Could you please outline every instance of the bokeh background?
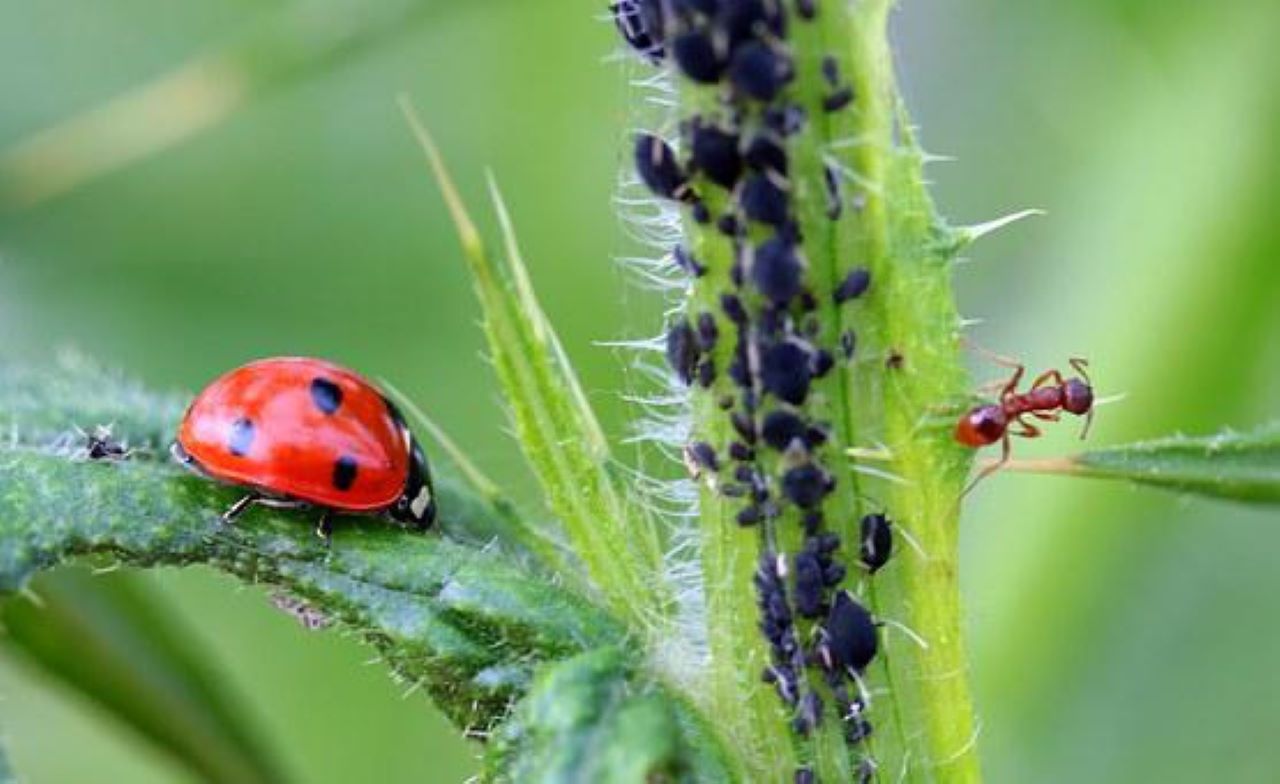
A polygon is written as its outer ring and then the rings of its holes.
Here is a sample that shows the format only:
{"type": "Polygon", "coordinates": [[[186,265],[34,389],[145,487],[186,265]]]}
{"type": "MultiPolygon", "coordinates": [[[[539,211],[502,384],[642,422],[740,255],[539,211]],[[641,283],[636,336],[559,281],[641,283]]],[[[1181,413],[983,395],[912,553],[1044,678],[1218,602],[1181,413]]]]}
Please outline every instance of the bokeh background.
{"type": "MultiPolygon", "coordinates": [[[[250,357],[283,353],[320,354],[394,381],[451,428],[477,461],[525,500],[534,496],[505,428],[476,327],[477,313],[445,213],[393,101],[400,90],[411,94],[476,206],[483,206],[483,168],[492,167],[505,189],[541,294],[612,433],[626,432],[627,359],[594,342],[654,331],[660,306],[626,282],[611,258],[632,251],[610,203],[627,129],[637,121],[611,30],[600,3],[563,0],[0,0],[0,353],[40,362],[67,345],[162,388],[191,389],[250,357]],[[105,104],[203,57],[206,67],[152,100],[105,104]],[[35,137],[55,125],[79,131],[35,137]]],[[[979,221],[1031,205],[1049,212],[981,243],[958,271],[960,301],[978,342],[1041,367],[1088,355],[1102,395],[1127,395],[1099,411],[1094,443],[1251,426],[1280,416],[1280,219],[1280,5],[1271,0],[904,1],[893,23],[905,91],[930,151],[956,159],[929,169],[942,212],[957,222],[979,221]]],[[[965,512],[962,561],[985,765],[992,782],[1274,782],[1280,769],[1280,522],[1276,513],[1085,481],[1004,474],[980,487],[965,512]]],[[[189,631],[290,778],[300,782],[456,782],[473,771],[475,750],[454,736],[421,696],[404,697],[367,650],[337,635],[308,633],[254,591],[194,569],[102,578],[134,580],[189,631]]],[[[188,772],[0,644],[0,721],[15,763],[30,782],[190,781],[188,772]]],[[[1074,448],[1072,425],[1019,451],[1042,456],[1074,448]]],[[[974,357],[976,377],[1002,372],[974,357]]]]}

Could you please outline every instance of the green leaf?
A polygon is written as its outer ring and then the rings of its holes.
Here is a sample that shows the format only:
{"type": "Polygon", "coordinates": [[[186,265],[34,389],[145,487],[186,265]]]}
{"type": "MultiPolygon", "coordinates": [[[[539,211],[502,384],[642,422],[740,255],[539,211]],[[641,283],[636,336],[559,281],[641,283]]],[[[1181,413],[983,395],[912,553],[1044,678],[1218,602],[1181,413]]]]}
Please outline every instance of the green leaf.
{"type": "MultiPolygon", "coordinates": [[[[0,364],[0,410],[11,412],[10,437],[0,448],[0,593],[21,590],[34,573],[77,557],[94,556],[99,564],[162,565],[208,564],[253,583],[276,586],[376,646],[397,674],[428,691],[442,710],[461,726],[487,725],[502,715],[510,699],[523,691],[538,663],[619,641],[620,625],[591,604],[525,567],[498,548],[471,547],[433,533],[415,534],[375,520],[339,521],[330,549],[312,535],[313,515],[255,510],[234,526],[221,524],[219,515],[240,493],[186,473],[168,460],[161,446],[168,440],[181,399],[150,395],[136,386],[82,364],[67,371],[24,371],[0,364]],[[117,436],[139,449],[129,460],[84,462],[65,438],[73,424],[115,420],[117,436]]],[[[471,496],[463,484],[444,475],[436,488],[447,531],[491,530],[490,505],[471,496]]]]}
{"type": "Polygon", "coordinates": [[[486,772],[487,781],[529,784],[566,784],[586,781],[613,784],[649,784],[653,782],[728,782],[736,780],[711,734],[700,729],[691,712],[659,686],[647,682],[635,672],[628,657],[617,648],[605,648],[554,664],[543,672],[502,730],[491,752],[486,772]]]}
{"type": "Polygon", "coordinates": [[[1255,503],[1280,504],[1280,423],[1274,423],[1247,434],[1229,432],[1207,437],[1177,436],[1153,441],[1089,451],[1065,460],[1023,461],[1012,464],[1014,469],[1047,473],[1064,473],[1123,480],[1212,497],[1255,503]]]}
{"type": "Polygon", "coordinates": [[[181,625],[122,574],[110,579],[94,579],[82,570],[63,571],[40,583],[37,602],[9,601],[0,613],[6,632],[5,643],[22,650],[42,669],[91,699],[187,765],[204,780],[214,782],[270,782],[282,780],[278,767],[247,723],[246,715],[181,625]]]}
{"type": "Polygon", "coordinates": [[[549,507],[562,522],[571,548],[581,559],[593,583],[614,613],[645,629],[666,613],[671,600],[662,593],[662,549],[652,521],[615,477],[608,445],[582,387],[533,291],[517,245],[511,220],[494,185],[490,183],[505,242],[506,269],[494,265],[433,141],[405,99],[401,100],[405,115],[430,164],[454,222],[485,318],[484,327],[491,358],[510,411],[518,442],[542,488],[549,507]]]}

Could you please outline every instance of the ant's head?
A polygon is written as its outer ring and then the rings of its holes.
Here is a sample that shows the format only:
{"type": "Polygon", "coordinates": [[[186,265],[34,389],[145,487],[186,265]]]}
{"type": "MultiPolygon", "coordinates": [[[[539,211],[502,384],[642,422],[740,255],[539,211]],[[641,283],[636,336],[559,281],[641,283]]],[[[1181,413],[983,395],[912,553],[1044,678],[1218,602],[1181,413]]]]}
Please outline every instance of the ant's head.
{"type": "Polygon", "coordinates": [[[1000,441],[1005,435],[1008,423],[1008,419],[1001,405],[989,404],[976,407],[963,416],[957,424],[954,437],[962,444],[973,447],[986,446],[1000,441]]]}
{"type": "Polygon", "coordinates": [[[1090,412],[1093,406],[1094,396],[1091,386],[1081,379],[1072,378],[1065,381],[1062,388],[1063,392],[1063,409],[1075,415],[1082,415],[1090,412]]]}

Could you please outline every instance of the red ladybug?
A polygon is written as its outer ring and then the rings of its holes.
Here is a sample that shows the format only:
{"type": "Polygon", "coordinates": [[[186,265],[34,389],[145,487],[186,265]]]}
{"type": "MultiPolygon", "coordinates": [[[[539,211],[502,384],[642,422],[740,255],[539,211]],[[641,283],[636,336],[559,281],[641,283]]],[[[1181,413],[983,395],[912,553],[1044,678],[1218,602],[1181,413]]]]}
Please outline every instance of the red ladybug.
{"type": "Polygon", "coordinates": [[[199,394],[185,412],[172,450],[176,460],[200,474],[250,490],[222,515],[229,523],[254,504],[277,507],[315,506],[323,510],[316,534],[328,539],[331,512],[381,514],[424,530],[432,524],[437,510],[426,456],[395,406],[369,381],[347,369],[318,359],[286,357],[258,360],[222,375],[199,394]]]}

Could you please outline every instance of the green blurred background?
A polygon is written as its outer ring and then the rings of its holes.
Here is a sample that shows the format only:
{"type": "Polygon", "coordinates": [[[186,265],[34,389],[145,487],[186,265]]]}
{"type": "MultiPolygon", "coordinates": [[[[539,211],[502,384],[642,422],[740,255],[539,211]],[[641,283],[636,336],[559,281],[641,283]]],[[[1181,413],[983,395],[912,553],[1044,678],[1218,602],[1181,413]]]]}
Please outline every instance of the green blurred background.
{"type": "MultiPolygon", "coordinates": [[[[626,358],[593,342],[654,331],[659,303],[626,284],[611,257],[632,252],[610,203],[627,128],[639,117],[628,105],[627,69],[609,61],[616,44],[599,2],[535,0],[41,0],[0,0],[0,151],[210,52],[230,52],[248,76],[242,102],[202,133],[39,202],[0,211],[0,341],[5,355],[42,361],[69,345],[160,387],[190,389],[249,357],[283,353],[320,354],[392,380],[448,425],[477,461],[524,499],[535,498],[508,436],[476,328],[477,312],[442,206],[393,101],[400,90],[412,95],[474,203],[482,206],[484,166],[501,178],[541,294],[612,433],[625,432],[626,358]]],[[[1050,212],[978,245],[958,274],[960,300],[978,342],[1041,367],[1088,355],[1102,395],[1128,395],[1099,411],[1094,443],[1253,425],[1280,414],[1280,47],[1280,5],[1273,0],[1021,2],[904,0],[894,27],[906,94],[930,151],[958,159],[930,167],[941,211],[957,222],[979,221],[1031,205],[1050,212]]],[[[986,769],[992,782],[1271,782],[1280,777],[1280,612],[1280,520],[1269,512],[1096,483],[1005,474],[981,486],[965,514],[963,569],[986,769]]],[[[404,698],[367,649],[337,635],[307,633],[253,590],[195,569],[136,575],[217,664],[249,721],[296,782],[453,782],[470,774],[474,755],[418,695],[404,698]]],[[[0,653],[0,720],[16,764],[30,782],[190,781],[184,770],[9,651],[0,653]]],[[[1018,444],[1022,455],[1054,454],[1074,447],[1069,424],[1040,442],[1018,444]]],[[[176,97],[142,112],[144,128],[186,110],[176,97]]],[[[114,116],[86,137],[92,150],[109,149],[114,116]]],[[[1001,372],[974,360],[980,378],[1001,372]]]]}

